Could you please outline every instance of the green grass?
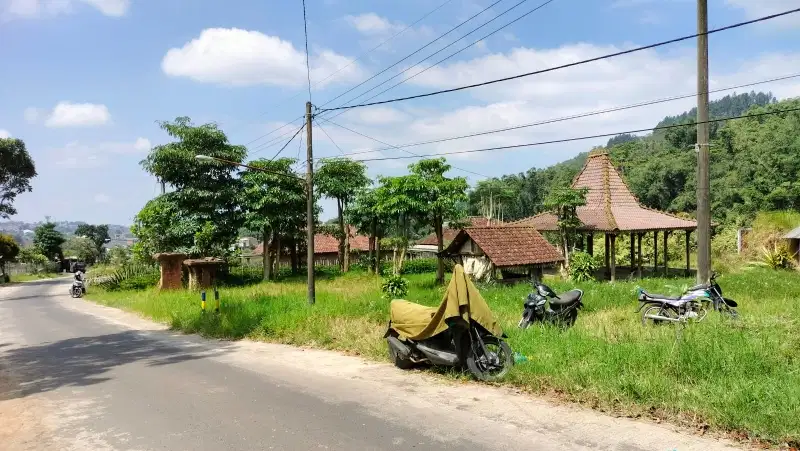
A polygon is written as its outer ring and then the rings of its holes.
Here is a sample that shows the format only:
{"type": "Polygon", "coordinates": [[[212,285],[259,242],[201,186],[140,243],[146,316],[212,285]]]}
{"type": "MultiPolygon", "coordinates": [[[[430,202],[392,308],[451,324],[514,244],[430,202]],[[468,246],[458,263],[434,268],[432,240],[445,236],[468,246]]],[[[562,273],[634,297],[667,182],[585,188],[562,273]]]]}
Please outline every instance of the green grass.
{"type": "MultiPolygon", "coordinates": [[[[635,282],[579,284],[585,292],[585,306],[574,328],[567,331],[537,326],[522,332],[516,328],[528,285],[480,287],[482,293],[502,323],[513,349],[528,356],[529,361],[514,368],[506,382],[532,392],[553,395],[603,410],[654,417],[736,433],[739,437],[778,443],[800,441],[800,336],[797,332],[800,319],[800,273],[770,271],[760,267],[719,278],[726,296],[738,300],[742,319],[735,322],[725,321],[713,311],[705,321],[679,330],[673,327],[643,328],[636,313],[635,282]]],[[[154,290],[135,292],[104,292],[90,289],[89,298],[106,305],[134,311],[185,332],[223,338],[247,338],[339,350],[385,361],[385,345],[381,337],[388,319],[387,302],[380,298],[379,279],[363,274],[351,274],[319,281],[316,306],[310,307],[305,302],[305,284],[299,280],[224,289],[221,293],[223,305],[221,315],[213,315],[213,301],[209,301],[209,313],[201,314],[199,294],[186,292],[159,294],[154,290]]],[[[444,288],[434,287],[432,275],[411,275],[408,299],[434,306],[440,301],[444,288]]],[[[639,283],[652,291],[677,293],[693,281],[686,279],[648,279],[639,283]]],[[[556,290],[572,288],[569,282],[551,281],[556,290]]]]}
{"type": "Polygon", "coordinates": [[[32,281],[46,279],[55,278],[64,275],[60,273],[38,273],[36,274],[16,274],[10,276],[10,283],[32,281]]]}

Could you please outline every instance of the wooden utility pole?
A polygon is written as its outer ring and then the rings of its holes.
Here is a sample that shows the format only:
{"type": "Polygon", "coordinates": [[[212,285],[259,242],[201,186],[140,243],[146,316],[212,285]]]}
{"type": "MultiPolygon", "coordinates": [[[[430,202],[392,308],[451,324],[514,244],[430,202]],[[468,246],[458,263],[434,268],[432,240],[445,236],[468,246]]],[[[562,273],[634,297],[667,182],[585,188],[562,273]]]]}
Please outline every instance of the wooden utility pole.
{"type": "Polygon", "coordinates": [[[308,303],[313,305],[315,303],[314,244],[315,229],[314,228],[314,207],[313,184],[313,160],[312,137],[312,105],[310,101],[306,103],[307,161],[306,186],[307,202],[307,274],[308,296],[308,303]]]}
{"type": "Polygon", "coordinates": [[[710,216],[709,133],[709,106],[708,85],[709,81],[708,68],[708,35],[707,0],[697,0],[697,31],[698,35],[697,48],[697,141],[696,148],[698,160],[697,195],[697,260],[697,283],[709,283],[711,269],[710,216]]]}

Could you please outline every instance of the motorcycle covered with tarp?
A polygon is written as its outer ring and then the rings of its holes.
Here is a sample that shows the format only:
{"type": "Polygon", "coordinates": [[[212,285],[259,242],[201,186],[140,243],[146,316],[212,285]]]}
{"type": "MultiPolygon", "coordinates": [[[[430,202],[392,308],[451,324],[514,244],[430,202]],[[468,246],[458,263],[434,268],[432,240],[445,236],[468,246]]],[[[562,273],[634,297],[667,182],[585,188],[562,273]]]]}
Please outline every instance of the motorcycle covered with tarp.
{"type": "Polygon", "coordinates": [[[420,364],[466,369],[478,379],[485,381],[495,381],[505,377],[513,364],[512,350],[502,338],[506,337],[485,300],[460,265],[456,265],[450,282],[439,306],[430,307],[403,300],[392,300],[390,306],[390,320],[388,329],[385,335],[391,360],[399,368],[408,369],[420,364]]]}

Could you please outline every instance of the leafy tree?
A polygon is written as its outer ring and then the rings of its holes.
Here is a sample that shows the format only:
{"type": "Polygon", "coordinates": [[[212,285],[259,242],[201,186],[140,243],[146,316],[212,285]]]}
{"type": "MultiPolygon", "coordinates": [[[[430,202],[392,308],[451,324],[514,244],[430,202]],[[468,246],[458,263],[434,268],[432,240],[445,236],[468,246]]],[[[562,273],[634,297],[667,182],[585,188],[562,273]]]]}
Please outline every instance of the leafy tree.
{"type": "Polygon", "coordinates": [[[408,175],[393,177],[380,177],[378,187],[373,191],[375,205],[373,211],[378,217],[390,218],[387,229],[387,237],[383,243],[393,249],[393,275],[400,275],[410,240],[412,224],[415,218],[419,216],[422,210],[420,203],[417,197],[419,185],[416,179],[408,175]]]}
{"type": "Polygon", "coordinates": [[[244,212],[244,224],[247,229],[259,232],[263,245],[264,280],[269,280],[273,277],[272,270],[272,249],[275,248],[276,255],[280,258],[280,236],[296,238],[305,227],[306,219],[306,189],[304,181],[291,171],[291,166],[297,161],[288,157],[275,160],[260,159],[247,164],[249,166],[263,170],[246,169],[242,174],[243,189],[241,199],[244,212]]]}
{"type": "Polygon", "coordinates": [[[635,135],[625,133],[623,134],[617,135],[609,139],[605,147],[611,147],[629,142],[638,140],[640,138],[635,135]]]}
{"type": "Polygon", "coordinates": [[[37,175],[34,163],[26,149],[24,142],[20,139],[8,138],[0,138],[0,219],[7,219],[12,215],[16,214],[16,209],[12,206],[17,195],[32,190],[30,180],[37,175]]]}
{"type": "Polygon", "coordinates": [[[48,258],[38,252],[37,248],[31,247],[25,247],[20,249],[20,251],[16,259],[21,262],[29,265],[33,267],[33,272],[38,272],[40,268],[48,262],[48,258]]]}
{"type": "Polygon", "coordinates": [[[356,193],[354,200],[347,213],[347,221],[355,226],[357,230],[369,232],[369,250],[370,272],[378,273],[381,259],[380,252],[380,241],[386,234],[390,224],[390,217],[382,214],[378,207],[378,198],[375,189],[365,188],[356,193]]]}
{"type": "Polygon", "coordinates": [[[366,168],[363,163],[349,159],[337,158],[323,160],[316,171],[314,181],[316,187],[321,194],[336,200],[337,204],[337,214],[340,232],[336,235],[339,241],[339,254],[340,266],[345,273],[349,270],[349,255],[350,251],[349,244],[350,233],[345,223],[345,218],[349,205],[358,191],[372,183],[366,175],[366,168]]]}
{"type": "Polygon", "coordinates": [[[67,257],[75,257],[79,260],[91,264],[96,263],[99,253],[95,244],[91,239],[78,236],[74,236],[66,240],[62,245],[62,252],[67,257]]]}
{"type": "Polygon", "coordinates": [[[38,252],[48,258],[49,261],[59,260],[63,259],[63,255],[61,247],[65,240],[64,236],[56,230],[56,223],[48,222],[37,227],[34,231],[34,235],[33,242],[34,246],[38,252]]]}
{"type": "Polygon", "coordinates": [[[587,189],[578,189],[566,188],[560,190],[554,191],[549,195],[544,204],[546,209],[554,213],[558,219],[558,226],[561,244],[564,253],[565,261],[570,262],[570,249],[574,242],[577,235],[577,228],[582,224],[576,213],[577,207],[586,205],[586,199],[587,189]]]}
{"type": "Polygon", "coordinates": [[[209,252],[216,256],[222,256],[235,240],[243,219],[239,204],[240,182],[236,175],[237,169],[235,165],[213,161],[197,161],[196,155],[204,155],[237,163],[241,163],[247,153],[245,147],[230,144],[225,134],[214,124],[194,125],[188,117],[180,117],[171,122],[163,121],[159,126],[177,141],[155,147],[141,164],[146,171],[173,187],[174,191],[150,201],[137,216],[132,230],[142,242],[138,249],[143,252],[185,251],[192,255],[199,255],[209,252]]]}
{"type": "Polygon", "coordinates": [[[95,245],[98,256],[103,256],[103,246],[107,240],[110,240],[108,225],[96,225],[80,224],[76,229],[74,235],[85,237],[91,240],[95,245]]]}
{"type": "Polygon", "coordinates": [[[121,246],[117,246],[110,249],[108,253],[111,264],[115,266],[124,266],[130,263],[131,259],[131,252],[128,248],[121,246]]]}
{"type": "Polygon", "coordinates": [[[0,233],[0,273],[5,277],[6,272],[5,267],[7,262],[11,262],[16,258],[20,251],[19,247],[15,240],[9,235],[0,233]]]}

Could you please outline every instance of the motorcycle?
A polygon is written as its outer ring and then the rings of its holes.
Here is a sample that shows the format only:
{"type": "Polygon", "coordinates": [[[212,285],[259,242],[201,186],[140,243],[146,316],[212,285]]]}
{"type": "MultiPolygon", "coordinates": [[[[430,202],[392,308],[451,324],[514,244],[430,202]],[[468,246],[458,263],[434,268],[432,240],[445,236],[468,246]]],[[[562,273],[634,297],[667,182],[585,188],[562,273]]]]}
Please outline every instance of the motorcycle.
{"type": "Polygon", "coordinates": [[[402,300],[393,300],[390,304],[390,317],[389,326],[384,336],[387,342],[390,359],[398,368],[408,369],[420,364],[466,369],[478,379],[484,381],[498,381],[507,374],[514,362],[511,348],[502,338],[506,337],[484,299],[472,282],[465,274],[461,265],[456,264],[450,284],[439,307],[429,307],[402,300]]]}
{"type": "Polygon", "coordinates": [[[84,281],[83,273],[79,272],[75,272],[74,279],[72,285],[70,289],[70,293],[73,298],[79,298],[83,296],[86,292],[84,281]]]}
{"type": "Polygon", "coordinates": [[[533,281],[534,291],[529,294],[525,300],[523,314],[517,326],[526,330],[534,321],[571,327],[577,319],[579,309],[583,307],[582,299],[583,291],[579,289],[574,289],[558,295],[549,287],[537,281],[533,281]]]}
{"type": "Polygon", "coordinates": [[[713,309],[731,318],[738,318],[737,304],[734,300],[722,297],[722,289],[716,281],[716,273],[711,273],[711,284],[699,284],[689,288],[678,297],[672,297],[659,294],[653,294],[646,292],[643,288],[638,288],[638,296],[639,306],[636,313],[641,312],[642,325],[646,325],[650,322],[657,324],[667,322],[684,323],[688,321],[700,322],[707,316],[709,300],[713,309]]]}

